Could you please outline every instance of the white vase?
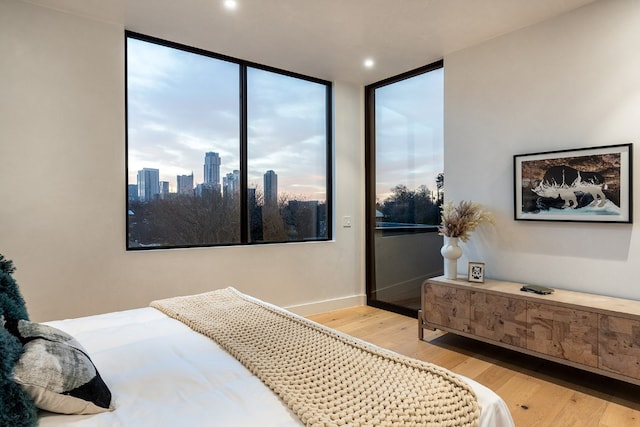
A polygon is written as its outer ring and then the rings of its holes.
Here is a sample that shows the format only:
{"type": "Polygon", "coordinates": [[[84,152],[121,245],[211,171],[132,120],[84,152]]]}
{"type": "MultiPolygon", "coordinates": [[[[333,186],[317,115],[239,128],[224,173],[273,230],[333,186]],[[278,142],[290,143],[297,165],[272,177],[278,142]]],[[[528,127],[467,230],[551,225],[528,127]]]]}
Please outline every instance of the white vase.
{"type": "Polygon", "coordinates": [[[444,244],[441,250],[441,254],[444,259],[444,274],[445,278],[450,279],[457,279],[457,261],[462,255],[462,249],[458,245],[458,237],[444,237],[444,244]]]}

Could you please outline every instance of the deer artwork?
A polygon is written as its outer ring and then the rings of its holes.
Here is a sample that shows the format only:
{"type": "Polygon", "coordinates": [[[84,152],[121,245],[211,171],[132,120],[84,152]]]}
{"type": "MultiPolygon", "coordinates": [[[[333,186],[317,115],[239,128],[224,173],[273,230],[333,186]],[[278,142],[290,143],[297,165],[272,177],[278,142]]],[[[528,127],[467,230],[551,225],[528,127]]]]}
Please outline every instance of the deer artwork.
{"type": "Polygon", "coordinates": [[[548,169],[545,174],[543,179],[532,191],[541,197],[554,199],[559,198],[564,202],[560,209],[569,208],[576,209],[580,207],[577,199],[577,195],[582,194],[589,194],[593,200],[588,206],[604,207],[606,201],[606,197],[603,192],[603,187],[606,189],[603,176],[599,173],[595,172],[581,172],[569,166],[555,166],[548,169]]]}

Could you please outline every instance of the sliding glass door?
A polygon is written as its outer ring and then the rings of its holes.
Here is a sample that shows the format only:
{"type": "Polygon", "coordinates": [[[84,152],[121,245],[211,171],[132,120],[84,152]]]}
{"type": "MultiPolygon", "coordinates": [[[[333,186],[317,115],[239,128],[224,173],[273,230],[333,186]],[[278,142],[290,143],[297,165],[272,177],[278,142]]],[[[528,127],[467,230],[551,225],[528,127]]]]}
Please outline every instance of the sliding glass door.
{"type": "Polygon", "coordinates": [[[439,252],[443,240],[437,233],[444,188],[443,161],[443,103],[444,81],[443,62],[439,62],[366,87],[367,116],[366,123],[367,188],[367,296],[369,304],[407,314],[415,314],[420,306],[420,286],[425,279],[442,273],[442,259],[439,252]]]}

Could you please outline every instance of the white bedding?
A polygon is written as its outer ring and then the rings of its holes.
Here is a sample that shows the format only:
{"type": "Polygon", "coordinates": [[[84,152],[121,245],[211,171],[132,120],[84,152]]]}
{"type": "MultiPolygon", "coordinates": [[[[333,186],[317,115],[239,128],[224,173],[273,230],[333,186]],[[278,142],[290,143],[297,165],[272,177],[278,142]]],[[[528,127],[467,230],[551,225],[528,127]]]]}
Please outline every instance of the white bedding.
{"type": "MultiPolygon", "coordinates": [[[[181,322],[170,318],[153,308],[138,309],[47,323],[73,335],[87,350],[105,382],[111,390],[113,411],[95,415],[63,415],[41,412],[40,427],[77,426],[139,426],[301,426],[300,421],[259,379],[251,374],[243,365],[208,338],[193,331],[181,322]]],[[[489,389],[469,379],[463,378],[473,387],[482,408],[480,427],[506,427],[514,425],[507,407],[503,400],[489,389]]]]}

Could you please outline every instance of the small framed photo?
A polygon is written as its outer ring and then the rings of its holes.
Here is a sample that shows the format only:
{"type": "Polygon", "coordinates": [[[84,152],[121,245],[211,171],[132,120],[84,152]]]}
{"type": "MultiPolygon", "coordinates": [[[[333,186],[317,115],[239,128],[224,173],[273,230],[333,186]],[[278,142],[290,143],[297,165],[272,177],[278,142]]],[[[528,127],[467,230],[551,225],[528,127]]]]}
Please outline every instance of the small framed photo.
{"type": "Polygon", "coordinates": [[[484,283],[485,268],[485,264],[481,262],[469,262],[468,267],[468,281],[471,282],[484,283]]]}

